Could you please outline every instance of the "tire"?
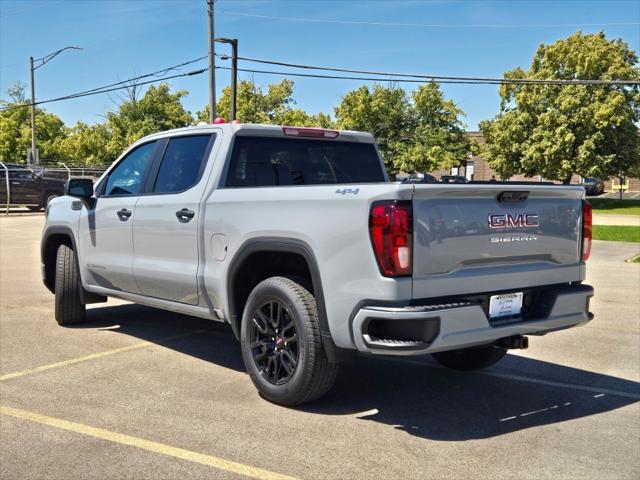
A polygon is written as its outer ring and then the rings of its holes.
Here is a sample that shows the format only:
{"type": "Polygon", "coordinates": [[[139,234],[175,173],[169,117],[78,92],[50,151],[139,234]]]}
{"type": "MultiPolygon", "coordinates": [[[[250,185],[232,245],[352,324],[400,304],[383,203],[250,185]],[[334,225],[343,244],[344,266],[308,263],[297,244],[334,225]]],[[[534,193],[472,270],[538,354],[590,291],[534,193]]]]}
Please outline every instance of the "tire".
{"type": "Polygon", "coordinates": [[[485,346],[436,353],[432,354],[433,358],[441,364],[449,368],[462,371],[469,371],[483,369],[495,364],[503,358],[507,352],[506,348],[491,345],[485,346]]]}
{"type": "Polygon", "coordinates": [[[28,209],[31,211],[36,212],[42,210],[43,207],[40,205],[27,205],[27,209],[28,209]]]}
{"type": "Polygon", "coordinates": [[[274,403],[286,406],[292,406],[313,401],[324,395],[331,389],[337,375],[338,365],[329,362],[322,345],[317,309],[314,296],[305,288],[291,279],[280,277],[271,277],[258,284],[249,296],[244,309],[241,330],[241,341],[243,357],[248,374],[262,397],[274,403]]]}
{"type": "Polygon", "coordinates": [[[42,203],[42,208],[46,207],[52,200],[60,196],[58,193],[54,192],[48,192],[43,196],[42,203]]]}
{"type": "Polygon", "coordinates": [[[60,245],[57,252],[56,263],[55,290],[55,317],[58,324],[64,326],[78,324],[85,320],[85,315],[86,307],[81,301],[81,289],[82,287],[75,253],[73,249],[66,245],[60,245]]]}

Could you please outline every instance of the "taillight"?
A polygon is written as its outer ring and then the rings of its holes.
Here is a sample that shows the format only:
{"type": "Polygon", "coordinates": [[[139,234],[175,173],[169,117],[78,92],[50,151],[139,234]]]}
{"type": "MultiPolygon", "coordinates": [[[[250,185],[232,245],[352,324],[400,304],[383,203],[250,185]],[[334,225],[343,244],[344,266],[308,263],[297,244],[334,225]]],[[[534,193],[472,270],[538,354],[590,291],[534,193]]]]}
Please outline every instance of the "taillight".
{"type": "Polygon", "coordinates": [[[590,257],[591,248],[592,244],[592,208],[591,204],[587,201],[583,199],[582,208],[582,260],[585,261],[590,257]]]}
{"type": "Polygon", "coordinates": [[[372,245],[381,274],[390,277],[412,275],[412,209],[410,201],[384,201],[374,203],[370,209],[369,227],[372,245]]]}

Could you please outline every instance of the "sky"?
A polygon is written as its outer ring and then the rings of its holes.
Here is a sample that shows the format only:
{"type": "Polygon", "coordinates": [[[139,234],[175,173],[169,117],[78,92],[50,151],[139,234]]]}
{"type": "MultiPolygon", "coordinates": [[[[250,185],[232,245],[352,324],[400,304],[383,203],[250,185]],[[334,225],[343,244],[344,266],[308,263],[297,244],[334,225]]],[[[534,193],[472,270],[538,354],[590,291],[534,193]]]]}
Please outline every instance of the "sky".
{"type": "MultiPolygon", "coordinates": [[[[296,63],[355,69],[450,76],[496,77],[517,66],[527,69],[538,46],[569,36],[578,29],[585,33],[604,31],[608,38],[622,38],[637,53],[640,49],[640,0],[560,0],[446,1],[218,0],[215,5],[215,37],[238,38],[240,56],[296,63]]],[[[175,65],[207,54],[206,0],[0,0],[0,90],[6,99],[6,90],[20,80],[29,88],[29,56],[37,58],[67,46],[78,45],[83,51],[66,51],[35,72],[36,98],[41,101],[101,86],[175,65]]],[[[326,79],[295,78],[294,97],[298,107],[312,113],[330,113],[347,92],[369,82],[326,79]]],[[[494,117],[500,107],[497,85],[443,85],[444,94],[465,112],[464,123],[473,131],[481,120],[494,117]]],[[[80,121],[91,124],[103,121],[106,111],[115,109],[119,98],[114,94],[103,94],[44,105],[45,109],[61,117],[69,127],[80,121]]],[[[207,73],[168,81],[173,89],[187,89],[190,94],[182,100],[186,109],[194,113],[208,104],[207,73]]],[[[284,76],[240,73],[240,79],[252,79],[261,86],[280,81],[284,76]]],[[[229,72],[218,70],[216,76],[218,94],[229,82],[229,72]]],[[[181,73],[206,67],[206,59],[171,73],[181,73]]],[[[229,52],[227,45],[217,45],[217,53],[229,52]]],[[[240,68],[251,65],[240,61],[240,68]]]]}

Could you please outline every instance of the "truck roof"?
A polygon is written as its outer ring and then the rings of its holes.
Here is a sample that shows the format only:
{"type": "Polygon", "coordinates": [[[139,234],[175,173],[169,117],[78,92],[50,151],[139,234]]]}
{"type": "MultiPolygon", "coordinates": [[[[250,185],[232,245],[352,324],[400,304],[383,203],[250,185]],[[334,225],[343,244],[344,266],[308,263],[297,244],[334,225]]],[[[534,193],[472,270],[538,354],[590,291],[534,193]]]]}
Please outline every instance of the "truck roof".
{"type": "Polygon", "coordinates": [[[152,134],[141,139],[138,142],[155,138],[162,138],[186,133],[213,132],[221,130],[226,133],[241,135],[263,136],[289,138],[293,137],[310,138],[320,138],[330,140],[338,140],[365,143],[374,143],[374,138],[371,133],[358,131],[316,128],[273,125],[261,124],[239,124],[226,123],[222,124],[211,124],[192,126],[169,130],[152,134]],[[317,137],[314,132],[328,132],[331,137],[317,137]]]}

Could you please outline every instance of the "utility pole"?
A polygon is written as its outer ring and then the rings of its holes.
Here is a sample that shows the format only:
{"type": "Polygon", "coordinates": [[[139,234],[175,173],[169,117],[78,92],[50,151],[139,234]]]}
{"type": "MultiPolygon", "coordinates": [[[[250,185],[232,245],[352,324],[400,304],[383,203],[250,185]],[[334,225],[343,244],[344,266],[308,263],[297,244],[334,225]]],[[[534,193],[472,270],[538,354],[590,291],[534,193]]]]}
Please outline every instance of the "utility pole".
{"type": "MultiPolygon", "coordinates": [[[[231,94],[230,117],[231,122],[236,119],[237,95],[237,70],[238,48],[238,39],[220,38],[216,38],[215,41],[217,42],[230,44],[232,48],[232,54],[231,61],[232,59],[231,70],[231,94]]],[[[229,57],[222,57],[223,59],[229,57]]]]}
{"type": "Polygon", "coordinates": [[[211,124],[216,117],[215,79],[215,53],[214,30],[214,0],[207,0],[208,10],[208,45],[209,67],[209,99],[210,113],[209,118],[211,124]]]}
{"type": "Polygon", "coordinates": [[[35,114],[35,95],[34,72],[34,61],[33,57],[30,57],[30,71],[31,93],[31,154],[27,158],[27,163],[28,167],[32,167],[35,164],[39,164],[39,156],[36,152],[36,137],[35,114]]]}
{"type": "Polygon", "coordinates": [[[36,143],[35,109],[35,78],[34,74],[35,70],[43,66],[65,50],[82,50],[82,48],[75,46],[67,46],[43,57],[35,59],[30,56],[30,69],[31,91],[31,153],[27,158],[27,162],[28,166],[33,166],[34,164],[39,164],[39,156],[37,152],[36,143]],[[36,62],[40,62],[37,65],[36,62]]]}

